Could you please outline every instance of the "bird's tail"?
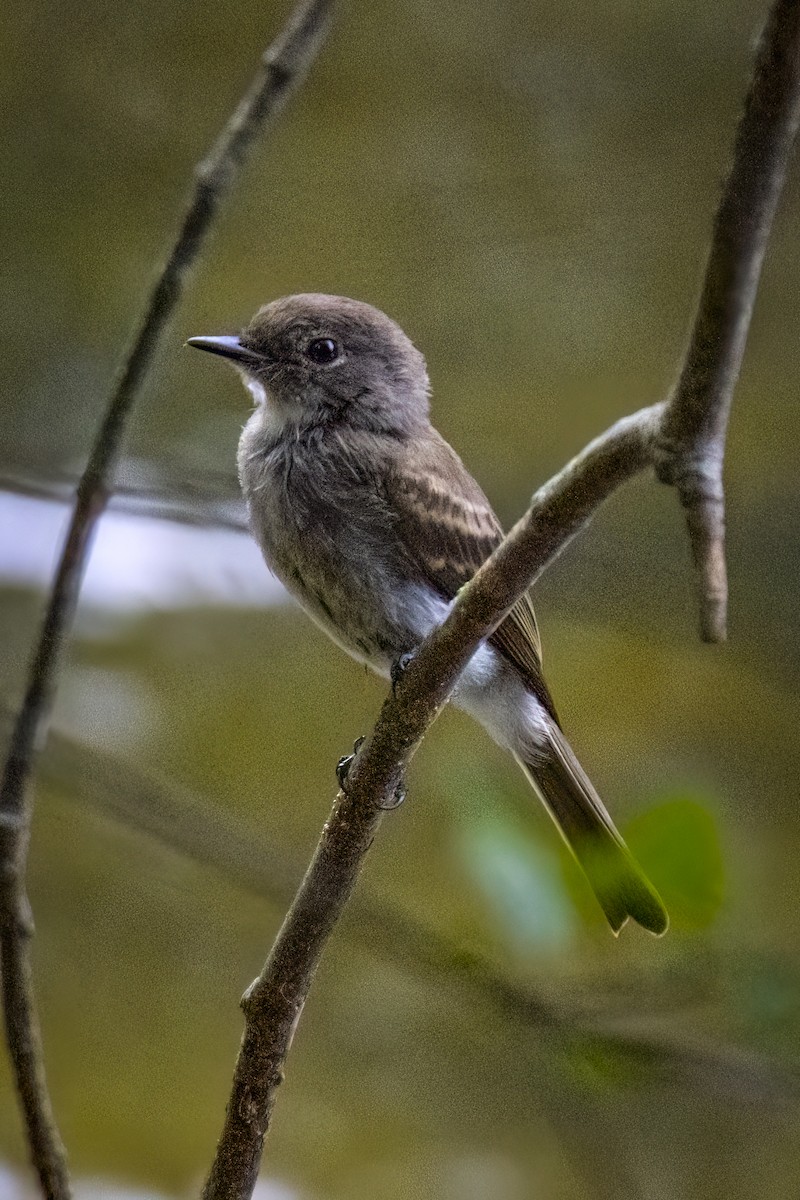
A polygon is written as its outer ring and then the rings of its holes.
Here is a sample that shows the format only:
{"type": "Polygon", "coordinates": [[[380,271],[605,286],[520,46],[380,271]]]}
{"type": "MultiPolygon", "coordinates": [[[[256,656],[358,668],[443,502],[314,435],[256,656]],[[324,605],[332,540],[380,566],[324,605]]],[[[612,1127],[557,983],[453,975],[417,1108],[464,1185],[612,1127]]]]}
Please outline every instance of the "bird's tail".
{"type": "Polygon", "coordinates": [[[659,896],[631,855],[604,806],[561,731],[554,724],[549,731],[548,746],[536,760],[528,762],[518,759],[524,771],[544,802],[566,842],[584,871],[615,935],[630,917],[657,936],[665,932],[670,920],[659,896]]]}

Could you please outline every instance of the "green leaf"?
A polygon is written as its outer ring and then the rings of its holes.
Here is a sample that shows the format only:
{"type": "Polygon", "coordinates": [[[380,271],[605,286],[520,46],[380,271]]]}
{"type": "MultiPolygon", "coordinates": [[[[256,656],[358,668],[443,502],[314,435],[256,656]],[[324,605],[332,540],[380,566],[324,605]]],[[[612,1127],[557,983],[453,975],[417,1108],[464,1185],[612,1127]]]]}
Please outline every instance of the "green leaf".
{"type": "Polygon", "coordinates": [[[724,900],[724,861],[714,816],[702,803],[692,798],[680,797],[665,801],[633,819],[625,828],[625,836],[630,848],[660,893],[675,928],[698,929],[707,927],[715,918],[724,900]]]}

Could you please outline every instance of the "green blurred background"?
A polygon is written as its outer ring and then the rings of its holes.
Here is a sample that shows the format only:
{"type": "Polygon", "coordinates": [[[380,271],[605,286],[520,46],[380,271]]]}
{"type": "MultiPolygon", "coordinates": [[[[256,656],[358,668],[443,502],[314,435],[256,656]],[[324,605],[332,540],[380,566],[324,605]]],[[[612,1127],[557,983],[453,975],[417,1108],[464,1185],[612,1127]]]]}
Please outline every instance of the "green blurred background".
{"type": "MultiPolygon", "coordinates": [[[[87,1195],[189,1195],[205,1171],[220,1124],[241,1024],[237,998],[258,969],[335,794],[334,762],[375,719],[385,687],[339,654],[272,585],[252,554],[238,581],[225,564],[251,552],[243,534],[210,526],[237,520],[234,449],[249,399],[229,371],[180,347],[189,334],[235,331],[264,300],[302,289],[353,294],[390,312],[428,355],[437,421],[510,523],[536,486],[618,415],[665,395],[679,358],[764,4],[755,0],[504,4],[377,2],[343,6],[329,47],[238,189],[194,278],[135,415],[122,471],[133,516],[106,523],[106,584],[88,587],[41,769],[31,856],[36,968],[52,1092],[74,1171],[87,1195]],[[155,544],[176,515],[196,523],[176,600],[130,581],[135,546],[155,544]]],[[[407,805],[385,822],[351,910],[327,952],[296,1039],[264,1161],[265,1199],[491,1200],[786,1196],[797,1188],[798,914],[800,647],[797,618],[799,181],[794,170],[777,220],[733,415],[728,454],[730,643],[714,649],[699,644],[682,521],[673,495],[644,478],[622,491],[537,587],[549,678],[572,741],[673,912],[673,930],[659,942],[632,928],[611,939],[584,883],[513,765],[460,715],[445,713],[413,764],[407,805]]],[[[17,567],[21,548],[45,565],[54,552],[36,501],[20,499],[79,471],[129,333],[180,214],[190,177],[287,12],[284,4],[32,0],[3,8],[4,250],[0,591],[5,713],[18,702],[42,603],[41,586],[17,567]]],[[[0,1197],[15,1197],[25,1153],[6,1064],[0,1064],[0,1197]]]]}

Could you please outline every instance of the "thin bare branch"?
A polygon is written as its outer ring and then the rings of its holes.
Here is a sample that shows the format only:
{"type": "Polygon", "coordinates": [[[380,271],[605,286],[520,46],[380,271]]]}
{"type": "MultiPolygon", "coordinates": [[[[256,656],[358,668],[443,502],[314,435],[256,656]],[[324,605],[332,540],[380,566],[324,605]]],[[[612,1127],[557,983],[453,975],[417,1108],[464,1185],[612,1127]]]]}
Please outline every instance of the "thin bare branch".
{"type": "Polygon", "coordinates": [[[733,162],[715,219],[711,247],[690,340],[677,385],[659,432],[656,465],[659,479],[676,487],[686,514],[700,602],[702,638],[713,643],[726,639],[727,593],[723,475],[724,446],[734,388],[738,378],[765,252],[800,119],[800,1],[776,0],[760,38],[752,80],[736,139],[733,162]]]}
{"type": "Polygon", "coordinates": [[[0,932],[3,996],[7,1036],[32,1156],[45,1196],[65,1200],[71,1194],[65,1156],[56,1128],[44,1076],[39,1025],[35,1007],[29,949],[32,923],[24,884],[31,813],[29,783],[35,751],[44,736],[63,650],[74,616],[82,576],[96,526],[108,500],[111,480],[126,423],[159,341],[183,291],[186,277],[258,134],[269,124],[304,78],[327,33],[333,0],[304,0],[293,11],[283,32],[264,56],[258,72],[207,159],[198,167],[193,192],[174,245],[153,289],[141,326],[125,359],[77,490],[74,510],[56,573],[29,673],[26,693],[14,728],[0,790],[0,932]]]}
{"type": "Polygon", "coordinates": [[[709,641],[724,636],[724,569],[721,474],[725,430],[766,244],[797,122],[800,0],[777,0],[759,46],[751,88],[736,143],[734,162],[717,219],[698,316],[677,389],[671,400],[623,419],[595,441],[534,496],[531,507],[456,600],[445,622],[424,641],[380,713],[377,724],[354,758],[311,863],[263,969],[242,1000],[246,1024],[221,1137],[203,1200],[250,1200],[287,1054],[322,951],[349,897],[384,814],[402,800],[405,770],[421,739],[442,708],[479,643],[491,634],[521,595],[618,486],[646,466],[656,466],[660,478],[675,485],[687,510],[694,553],[702,575],[703,635],[709,641]]]}

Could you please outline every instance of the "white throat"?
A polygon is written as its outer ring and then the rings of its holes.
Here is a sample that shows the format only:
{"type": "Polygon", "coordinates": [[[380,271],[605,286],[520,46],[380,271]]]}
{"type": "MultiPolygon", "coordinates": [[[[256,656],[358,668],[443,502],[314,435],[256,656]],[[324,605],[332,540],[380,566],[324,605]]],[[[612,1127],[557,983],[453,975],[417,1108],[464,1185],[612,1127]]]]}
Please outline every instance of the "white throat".
{"type": "Polygon", "coordinates": [[[265,389],[263,385],[244,370],[240,370],[241,377],[246,388],[250,393],[256,406],[265,406],[267,403],[267,397],[265,389]]]}
{"type": "Polygon", "coordinates": [[[283,436],[288,426],[296,423],[291,414],[277,404],[260,381],[248,373],[245,369],[237,368],[244,384],[254,401],[254,410],[247,427],[259,431],[261,438],[271,443],[283,436]]]}

